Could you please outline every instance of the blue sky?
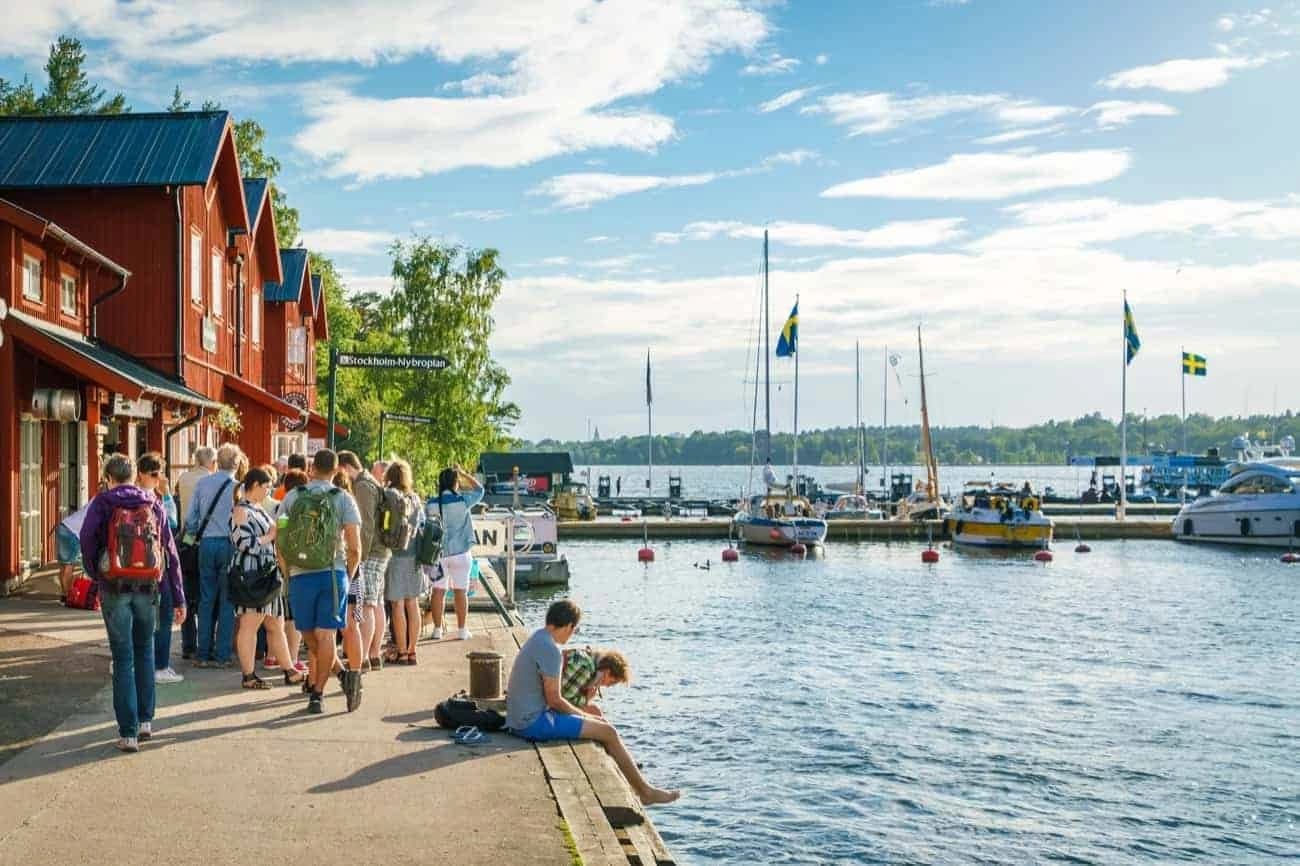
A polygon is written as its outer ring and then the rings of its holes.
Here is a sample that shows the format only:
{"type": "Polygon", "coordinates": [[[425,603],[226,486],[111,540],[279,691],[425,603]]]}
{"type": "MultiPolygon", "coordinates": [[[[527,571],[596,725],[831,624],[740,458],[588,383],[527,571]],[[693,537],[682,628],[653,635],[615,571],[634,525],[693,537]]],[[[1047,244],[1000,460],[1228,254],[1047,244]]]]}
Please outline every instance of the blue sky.
{"type": "MultiPolygon", "coordinates": [[[[1300,120],[1293,108],[1300,39],[1300,5],[1166,0],[1079,3],[895,0],[831,3],[658,0],[316,4],[311,16],[284,4],[69,1],[22,8],[0,36],[0,77],[37,76],[49,41],[62,32],[84,39],[99,79],[125,92],[136,111],[163,108],[177,82],[196,104],[208,97],[263,123],[285,170],[280,182],[301,213],[306,244],[333,256],[356,290],[388,287],[386,244],[413,231],[501,250],[509,278],[498,311],[494,351],[512,373],[525,437],[585,435],[589,418],[605,436],[643,430],[643,353],[654,352],[658,431],[747,427],[743,381],[752,346],[762,228],[771,230],[773,325],[801,295],[801,423],[814,427],[853,423],[853,343],[863,343],[867,422],[878,423],[884,345],[901,350],[903,395],[893,384],[891,419],[915,418],[915,325],[924,323],[934,423],[1023,423],[1119,410],[1121,292],[1127,288],[1145,346],[1129,373],[1131,410],[1178,411],[1180,345],[1209,357],[1209,377],[1189,384],[1189,407],[1223,415],[1300,405],[1294,340],[1300,304],[1300,120]]],[[[775,397],[781,430],[790,428],[789,384],[775,397]]]]}

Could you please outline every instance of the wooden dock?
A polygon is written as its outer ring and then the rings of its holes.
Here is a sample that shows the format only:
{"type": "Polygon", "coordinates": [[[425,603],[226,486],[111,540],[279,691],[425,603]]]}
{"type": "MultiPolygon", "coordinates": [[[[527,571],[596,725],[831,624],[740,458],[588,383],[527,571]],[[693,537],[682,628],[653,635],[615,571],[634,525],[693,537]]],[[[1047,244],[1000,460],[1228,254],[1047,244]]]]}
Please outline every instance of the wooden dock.
{"type": "MultiPolygon", "coordinates": [[[[618,519],[599,519],[595,521],[562,521],[557,525],[560,540],[585,539],[593,540],[638,539],[647,536],[652,539],[727,539],[730,533],[730,518],[648,518],[625,521],[618,519]]],[[[1054,518],[1056,539],[1073,539],[1077,534],[1084,539],[1172,539],[1171,520],[1164,518],[1132,518],[1121,522],[1109,517],[1087,517],[1054,518]]],[[[925,541],[932,537],[935,541],[946,538],[942,521],[838,520],[829,522],[828,541],[925,541]]]]}

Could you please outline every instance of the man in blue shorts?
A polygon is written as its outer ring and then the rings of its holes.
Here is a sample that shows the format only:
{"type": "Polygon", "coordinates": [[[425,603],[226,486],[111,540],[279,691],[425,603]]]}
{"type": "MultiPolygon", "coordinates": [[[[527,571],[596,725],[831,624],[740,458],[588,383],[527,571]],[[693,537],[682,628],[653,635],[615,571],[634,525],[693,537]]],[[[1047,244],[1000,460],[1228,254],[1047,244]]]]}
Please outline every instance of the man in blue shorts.
{"type": "Polygon", "coordinates": [[[561,647],[577,633],[581,616],[579,607],[570,600],[561,600],[552,604],[547,612],[544,628],[537,630],[522,646],[514,662],[508,684],[507,701],[507,728],[523,738],[537,742],[565,739],[588,739],[602,743],[621,770],[642,803],[647,805],[671,803],[679,798],[680,791],[655,788],[644,779],[613,725],[603,718],[587,714],[563,698],[560,685],[563,657],[561,647]]]}
{"type": "MultiPolygon", "coordinates": [[[[361,556],[361,519],[354,497],[330,483],[337,470],[337,455],[332,450],[322,449],[314,455],[311,466],[311,482],[286,494],[279,510],[277,549],[283,572],[288,575],[289,597],[297,628],[302,632],[310,657],[308,713],[323,713],[323,691],[332,674],[336,659],[335,633],[344,627],[347,598],[347,576],[357,569],[361,556]],[[334,553],[332,569],[314,569],[295,566],[286,552],[290,539],[298,530],[291,525],[295,518],[293,507],[296,500],[307,495],[314,497],[323,492],[334,511],[334,525],[339,526],[339,536],[333,539],[334,553]]],[[[347,670],[341,679],[348,712],[355,710],[361,703],[361,670],[347,670]]]]}

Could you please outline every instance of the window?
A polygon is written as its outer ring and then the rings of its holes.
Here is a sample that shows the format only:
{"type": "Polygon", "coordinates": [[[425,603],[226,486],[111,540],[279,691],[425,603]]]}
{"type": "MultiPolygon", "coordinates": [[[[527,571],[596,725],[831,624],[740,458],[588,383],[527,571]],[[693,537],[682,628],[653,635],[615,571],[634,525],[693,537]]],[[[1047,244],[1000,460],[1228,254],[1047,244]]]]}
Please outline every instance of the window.
{"type": "Polygon", "coordinates": [[[291,329],[288,350],[288,362],[291,367],[305,368],[306,362],[306,327],[300,326],[291,329]]]}
{"type": "Polygon", "coordinates": [[[199,305],[203,304],[202,271],[202,237],[199,231],[192,228],[190,242],[190,297],[192,302],[199,305]]]}
{"type": "Polygon", "coordinates": [[[251,293],[251,308],[250,323],[252,340],[254,344],[260,344],[262,336],[262,321],[261,317],[262,307],[262,299],[261,292],[254,288],[251,293]]]}
{"type": "Polygon", "coordinates": [[[221,253],[214,248],[211,257],[211,272],[212,280],[210,308],[213,316],[221,317],[223,313],[223,307],[225,287],[224,272],[224,265],[221,253]]]}
{"type": "Polygon", "coordinates": [[[20,563],[39,563],[43,561],[44,526],[42,508],[44,497],[42,467],[43,424],[39,421],[25,416],[20,422],[19,526],[20,524],[19,553],[20,563]]]}
{"type": "Polygon", "coordinates": [[[60,304],[62,312],[75,316],[78,308],[77,287],[76,278],[66,275],[61,275],[61,287],[60,304]]]}
{"type": "Polygon", "coordinates": [[[23,266],[22,291],[23,297],[38,303],[43,302],[43,288],[42,284],[43,274],[42,262],[38,259],[25,256],[23,266]]]}

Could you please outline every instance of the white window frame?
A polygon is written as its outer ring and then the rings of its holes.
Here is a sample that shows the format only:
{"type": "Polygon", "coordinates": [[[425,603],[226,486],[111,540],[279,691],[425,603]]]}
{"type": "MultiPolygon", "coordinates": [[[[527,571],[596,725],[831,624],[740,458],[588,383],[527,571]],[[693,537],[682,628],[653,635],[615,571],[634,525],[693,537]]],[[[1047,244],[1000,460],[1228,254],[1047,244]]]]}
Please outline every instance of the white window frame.
{"type": "Polygon", "coordinates": [[[260,346],[262,339],[262,295],[260,289],[254,288],[251,291],[251,300],[250,319],[252,342],[260,346]]]}
{"type": "Polygon", "coordinates": [[[307,330],[305,326],[291,326],[288,340],[287,359],[290,368],[302,368],[304,377],[306,365],[307,330]]]}
{"type": "Polygon", "coordinates": [[[77,281],[75,277],[64,274],[60,274],[60,308],[63,313],[74,317],[78,311],[78,302],[77,281]]]}
{"type": "Polygon", "coordinates": [[[211,314],[217,318],[222,318],[224,311],[225,267],[224,257],[218,249],[214,247],[211,252],[210,267],[212,282],[210,306],[211,314]]]}
{"type": "Polygon", "coordinates": [[[202,248],[203,242],[201,232],[195,228],[191,228],[190,239],[190,299],[192,303],[202,306],[203,302],[203,261],[202,248]]]}
{"type": "Polygon", "coordinates": [[[38,303],[43,303],[43,263],[41,259],[28,255],[23,255],[23,264],[22,294],[24,299],[38,303]]]}

